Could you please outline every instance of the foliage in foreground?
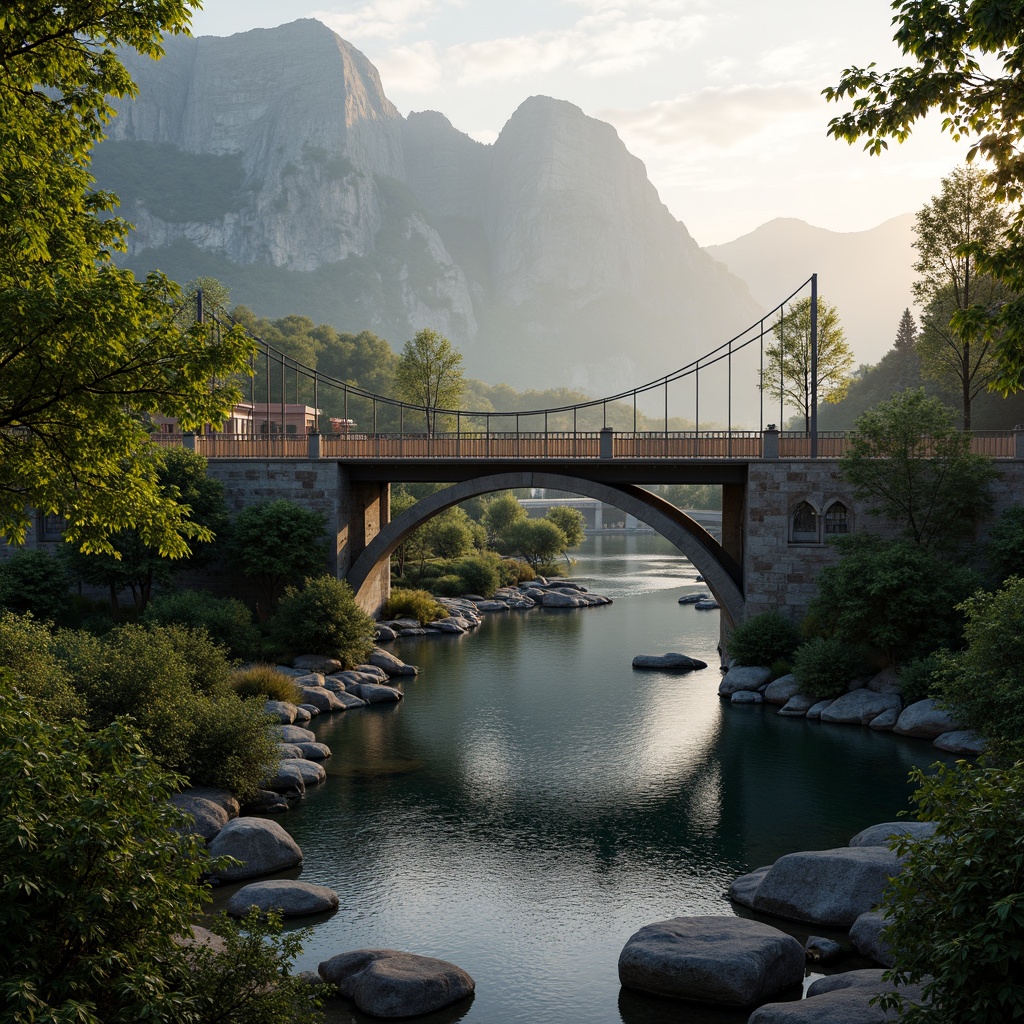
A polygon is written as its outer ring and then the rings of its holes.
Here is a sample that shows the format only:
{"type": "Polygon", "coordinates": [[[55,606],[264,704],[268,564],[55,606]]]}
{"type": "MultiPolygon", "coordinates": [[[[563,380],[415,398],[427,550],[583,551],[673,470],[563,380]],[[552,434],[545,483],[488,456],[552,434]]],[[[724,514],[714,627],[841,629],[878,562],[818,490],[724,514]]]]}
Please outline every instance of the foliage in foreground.
{"type": "Polygon", "coordinates": [[[836,638],[850,646],[868,646],[884,663],[901,664],[944,647],[955,649],[961,647],[962,614],[956,607],[978,588],[980,579],[971,569],[947,561],[908,541],[891,541],[867,534],[854,534],[834,540],[842,556],[838,564],[821,569],[816,580],[818,593],[810,603],[807,624],[809,633],[836,638]]]}
{"type": "MultiPolygon", "coordinates": [[[[999,1024],[1024,1017],[1024,846],[1021,823],[1024,819],[1024,763],[1001,768],[979,768],[960,761],[955,766],[935,765],[933,776],[914,768],[910,778],[920,786],[913,797],[919,818],[937,822],[937,835],[928,839],[899,838],[893,846],[904,859],[902,871],[891,880],[883,903],[890,921],[882,936],[890,945],[896,965],[886,976],[901,984],[922,982],[930,1006],[904,1006],[900,1019],[911,1024],[999,1024]]],[[[898,993],[880,997],[881,1005],[895,1008],[903,1001],[898,993]]]]}
{"type": "Polygon", "coordinates": [[[726,645],[730,658],[741,665],[760,666],[769,666],[778,660],[791,658],[800,643],[800,634],[790,618],[781,612],[773,610],[755,616],[735,628],[729,637],[726,645]]]}
{"type": "Polygon", "coordinates": [[[40,714],[54,721],[83,715],[86,704],[83,696],[74,689],[71,676],[61,658],[51,630],[30,615],[20,615],[0,611],[0,669],[21,692],[35,698],[40,714]]]}
{"type": "Polygon", "coordinates": [[[44,550],[23,549],[16,552],[9,558],[0,563],[0,606],[18,614],[29,613],[39,619],[59,622],[68,604],[69,577],[63,563],[44,550]]]}
{"type": "Polygon", "coordinates": [[[960,606],[966,618],[964,632],[966,647],[963,651],[942,657],[938,671],[940,699],[965,726],[985,736],[990,742],[989,756],[1005,763],[1024,759],[1024,603],[1024,578],[1012,577],[995,593],[979,592],[960,606]]]}
{"type": "Polygon", "coordinates": [[[162,55],[161,36],[186,30],[192,4],[182,0],[106,5],[92,0],[58,4],[31,0],[8,0],[0,24],[0,218],[0,538],[22,543],[34,509],[67,517],[66,539],[88,550],[110,552],[110,535],[135,528],[145,543],[174,558],[185,555],[198,530],[156,483],[161,454],[147,434],[147,414],[176,415],[187,430],[221,420],[239,396],[235,375],[246,372],[251,345],[239,330],[213,336],[204,325],[180,323],[174,316],[181,292],[163,274],[151,273],[144,282],[111,261],[111,253],[125,248],[128,224],[110,215],[115,199],[95,189],[88,169],[89,153],[113,112],[110,99],[131,96],[136,89],[118,55],[130,48],[153,58],[162,55]]]}
{"type": "Polygon", "coordinates": [[[132,716],[148,749],[163,767],[186,776],[193,785],[222,786],[243,797],[255,791],[277,762],[277,749],[269,734],[261,700],[241,700],[229,683],[231,669],[223,650],[211,641],[205,631],[192,631],[180,626],[124,625],[99,638],[79,631],[59,631],[54,646],[56,656],[86,704],[88,723],[100,729],[119,716],[132,716]]]}
{"type": "Polygon", "coordinates": [[[327,575],[306,579],[302,589],[288,588],[271,623],[271,637],[285,650],[298,654],[319,654],[339,659],[348,667],[365,662],[374,645],[374,620],[358,606],[349,584],[327,575]]]}
{"type": "Polygon", "coordinates": [[[302,936],[279,937],[279,923],[247,918],[241,927],[217,923],[227,948],[217,956],[202,948],[182,948],[175,936],[187,935],[207,896],[199,878],[209,864],[202,839],[181,830],[182,814],[166,801],[182,781],[157,766],[129,725],[119,722],[90,733],[82,722],[46,723],[33,703],[0,678],[0,732],[9,739],[0,750],[0,929],[6,938],[0,945],[0,1019],[20,1024],[43,1021],[82,1024],[312,1024],[316,1019],[313,989],[291,977],[288,969],[302,936]]]}

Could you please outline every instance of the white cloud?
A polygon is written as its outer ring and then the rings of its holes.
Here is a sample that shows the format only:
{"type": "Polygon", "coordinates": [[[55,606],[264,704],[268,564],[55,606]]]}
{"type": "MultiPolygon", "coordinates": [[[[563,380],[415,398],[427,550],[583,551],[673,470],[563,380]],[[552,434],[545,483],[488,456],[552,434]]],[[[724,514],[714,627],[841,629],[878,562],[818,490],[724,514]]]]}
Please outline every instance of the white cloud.
{"type": "Polygon", "coordinates": [[[802,83],[782,83],[768,86],[742,85],[727,87],[711,87],[667,101],[660,101],[636,111],[606,111],[598,115],[616,125],[622,135],[639,143],[638,148],[658,147],[729,151],[749,150],[751,146],[770,142],[777,149],[786,140],[815,131],[821,133],[822,103],[817,87],[802,83]]]}
{"type": "Polygon", "coordinates": [[[395,47],[385,51],[374,61],[388,90],[403,91],[413,93],[429,91],[435,88],[441,83],[443,76],[442,64],[435,45],[429,42],[422,42],[395,47]]]}
{"type": "Polygon", "coordinates": [[[420,30],[425,27],[428,16],[434,13],[444,5],[444,0],[374,0],[350,12],[327,10],[315,11],[313,15],[346,39],[360,39],[371,38],[396,39],[413,30],[420,30]]]}

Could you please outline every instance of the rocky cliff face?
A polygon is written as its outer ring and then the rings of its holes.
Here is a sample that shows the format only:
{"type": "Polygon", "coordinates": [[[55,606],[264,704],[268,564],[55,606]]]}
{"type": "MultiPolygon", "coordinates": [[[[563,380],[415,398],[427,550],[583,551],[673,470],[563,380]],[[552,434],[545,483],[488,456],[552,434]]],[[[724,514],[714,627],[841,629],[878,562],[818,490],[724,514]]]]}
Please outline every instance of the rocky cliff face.
{"type": "Polygon", "coordinates": [[[165,59],[156,63],[137,57],[126,62],[139,87],[139,98],[123,104],[94,163],[97,180],[121,195],[125,215],[136,224],[129,256],[135,270],[159,267],[181,280],[209,273],[231,285],[233,298],[270,317],[300,312],[347,330],[373,329],[399,346],[421,326],[438,328],[462,348],[475,375],[523,386],[570,383],[600,391],[630,385],[667,372],[718,343],[756,317],[757,309],[743,284],[699,249],[686,230],[662,205],[640,161],[627,152],[612,127],[561,101],[533,96],[516,111],[492,147],[475,142],[434,111],[403,117],[385,97],[377,72],[364,56],[317,21],[303,20],[272,30],[257,30],[226,38],[170,39],[165,59]]]}

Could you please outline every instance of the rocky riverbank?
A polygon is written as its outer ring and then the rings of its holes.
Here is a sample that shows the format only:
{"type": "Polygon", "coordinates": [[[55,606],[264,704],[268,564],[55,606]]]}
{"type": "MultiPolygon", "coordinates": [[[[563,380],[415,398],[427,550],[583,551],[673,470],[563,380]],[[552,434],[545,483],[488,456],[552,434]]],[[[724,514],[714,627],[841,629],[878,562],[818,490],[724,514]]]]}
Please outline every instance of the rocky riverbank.
{"type": "Polygon", "coordinates": [[[779,705],[778,716],[815,720],[828,724],[860,725],[879,731],[891,731],[898,735],[932,740],[934,747],[946,752],[977,758],[985,749],[985,738],[965,729],[931,699],[905,702],[897,673],[890,667],[872,677],[850,680],[839,697],[823,700],[800,691],[800,686],[791,673],[777,678],[770,668],[732,664],[719,685],[719,695],[738,705],[766,704],[779,705]]]}

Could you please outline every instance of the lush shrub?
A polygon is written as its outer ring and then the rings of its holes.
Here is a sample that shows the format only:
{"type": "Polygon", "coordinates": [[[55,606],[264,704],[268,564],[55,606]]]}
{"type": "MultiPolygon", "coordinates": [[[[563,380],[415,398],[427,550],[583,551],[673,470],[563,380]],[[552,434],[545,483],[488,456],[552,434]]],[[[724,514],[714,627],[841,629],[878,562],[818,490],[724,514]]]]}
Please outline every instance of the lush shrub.
{"type": "Polygon", "coordinates": [[[265,697],[244,699],[234,694],[213,697],[197,694],[192,697],[187,741],[180,762],[174,767],[187,777],[192,785],[204,785],[226,788],[243,798],[253,795],[267,777],[274,774],[279,757],[276,740],[268,728],[268,717],[264,711],[265,697]]]}
{"type": "Polygon", "coordinates": [[[431,585],[431,589],[434,594],[441,596],[452,597],[456,597],[469,591],[464,580],[458,575],[450,574],[438,578],[432,581],[431,585]]]}
{"type": "Polygon", "coordinates": [[[302,934],[281,938],[276,919],[265,926],[250,918],[240,927],[213,925],[226,939],[226,950],[216,954],[204,947],[183,948],[174,937],[187,934],[200,912],[206,891],[199,881],[208,864],[204,842],[181,826],[183,816],[167,801],[181,781],[157,766],[130,725],[120,722],[95,732],[76,722],[45,723],[32,701],[0,681],[0,733],[10,740],[0,748],[0,860],[3,864],[3,897],[0,901],[0,931],[17,939],[0,943],[0,1019],[7,1021],[75,1021],[79,1024],[135,1024],[140,1021],[189,1021],[200,1024],[312,1024],[311,987],[291,977],[289,967],[302,934]]]}
{"type": "Polygon", "coordinates": [[[939,690],[942,701],[966,727],[976,730],[990,740],[990,756],[1003,762],[1024,761],[1024,579],[1011,576],[997,593],[978,593],[961,606],[966,618],[964,633],[967,643],[966,649],[954,655],[939,655],[939,690]]]}
{"type": "Polygon", "coordinates": [[[901,667],[899,677],[904,703],[908,704],[938,696],[940,692],[939,671],[941,659],[934,654],[923,658],[914,659],[901,667]]]}
{"type": "Polygon", "coordinates": [[[725,644],[730,657],[740,665],[767,666],[780,659],[791,659],[800,643],[799,632],[789,617],[778,611],[772,610],[755,616],[735,628],[725,644]]]}
{"type": "Polygon", "coordinates": [[[536,579],[536,572],[527,562],[506,558],[498,562],[499,582],[501,586],[513,586],[523,582],[528,582],[536,579]]]}
{"type": "Polygon", "coordinates": [[[231,674],[230,681],[235,692],[242,698],[256,697],[298,704],[301,700],[301,691],[293,677],[278,670],[273,664],[258,664],[236,670],[231,674]]]}
{"type": "MultiPolygon", "coordinates": [[[[1024,763],[1005,768],[976,768],[962,761],[953,766],[937,764],[927,773],[915,768],[910,775],[919,787],[913,798],[920,818],[937,822],[936,836],[926,839],[898,838],[893,845],[902,858],[902,867],[889,884],[882,903],[890,923],[882,934],[891,949],[896,965],[886,976],[900,984],[923,983],[926,1007],[904,1006],[898,1018],[911,1024],[943,1024],[969,1021],[973,1024],[996,1024],[1024,1018],[1024,911],[1021,907],[1021,880],[1024,875],[1024,845],[1021,841],[1021,823],[1024,819],[1024,763]]],[[[882,1005],[894,1008],[901,1001],[898,995],[881,997],[882,1005]]]]}
{"type": "Polygon", "coordinates": [[[488,553],[462,558],[454,567],[454,574],[462,580],[461,593],[474,593],[486,598],[491,597],[500,584],[499,565],[501,560],[497,555],[488,553]]]}
{"type": "Polygon", "coordinates": [[[864,651],[835,637],[827,638],[816,637],[806,642],[797,649],[793,661],[793,674],[800,686],[801,692],[824,699],[837,697],[846,691],[848,683],[866,669],[864,651]]]}
{"type": "Polygon", "coordinates": [[[0,562],[0,607],[16,613],[30,613],[38,619],[58,622],[62,620],[68,604],[69,575],[63,561],[54,557],[44,550],[20,550],[7,559],[0,562]]]}
{"type": "Polygon", "coordinates": [[[267,721],[260,708],[237,697],[229,682],[231,668],[223,649],[214,644],[204,631],[193,631],[180,626],[120,626],[103,638],[83,632],[64,630],[57,634],[57,652],[78,689],[87,698],[89,723],[100,728],[122,714],[133,717],[147,746],[162,766],[186,775],[192,783],[213,778],[240,795],[248,794],[276,763],[276,751],[265,728],[267,721]],[[233,728],[218,727],[219,745],[213,748],[207,740],[217,716],[238,718],[233,728]]]}
{"type": "Polygon", "coordinates": [[[306,579],[303,589],[288,588],[271,623],[271,638],[285,649],[298,653],[319,654],[337,658],[350,667],[365,661],[374,645],[374,620],[358,606],[349,584],[327,575],[306,579]]]}
{"type": "Polygon", "coordinates": [[[1006,509],[989,530],[985,550],[986,559],[996,588],[1011,576],[1024,576],[1024,505],[1015,505],[1006,509]]]}
{"type": "Polygon", "coordinates": [[[385,619],[413,618],[423,624],[447,617],[450,613],[445,607],[434,599],[433,595],[424,590],[403,590],[398,592],[393,592],[382,608],[381,617],[385,619]]]}
{"type": "Polygon", "coordinates": [[[35,698],[40,711],[54,721],[83,714],[86,702],[74,689],[70,675],[59,657],[53,635],[49,629],[30,615],[18,615],[8,611],[0,613],[0,669],[6,669],[9,680],[22,692],[35,698]]]}
{"type": "Polygon", "coordinates": [[[235,599],[217,597],[205,591],[184,590],[158,597],[150,602],[143,617],[146,623],[177,624],[194,629],[204,628],[215,641],[225,647],[231,656],[244,659],[256,656],[260,650],[260,634],[249,611],[243,603],[235,599]]]}
{"type": "Polygon", "coordinates": [[[838,564],[821,569],[817,578],[818,593],[809,606],[808,623],[815,634],[836,637],[849,646],[869,645],[887,663],[904,663],[944,647],[959,649],[964,617],[957,607],[980,585],[977,574],[956,562],[939,557],[908,541],[888,541],[873,535],[853,534],[835,541],[842,555],[838,564]]]}
{"type": "Polygon", "coordinates": [[[324,1024],[318,987],[290,974],[289,965],[299,954],[312,929],[283,932],[281,917],[275,910],[265,917],[255,908],[238,924],[224,914],[204,923],[224,940],[225,947],[220,953],[208,946],[197,947],[190,953],[196,968],[190,989],[197,1006],[200,1024],[324,1024]]]}

